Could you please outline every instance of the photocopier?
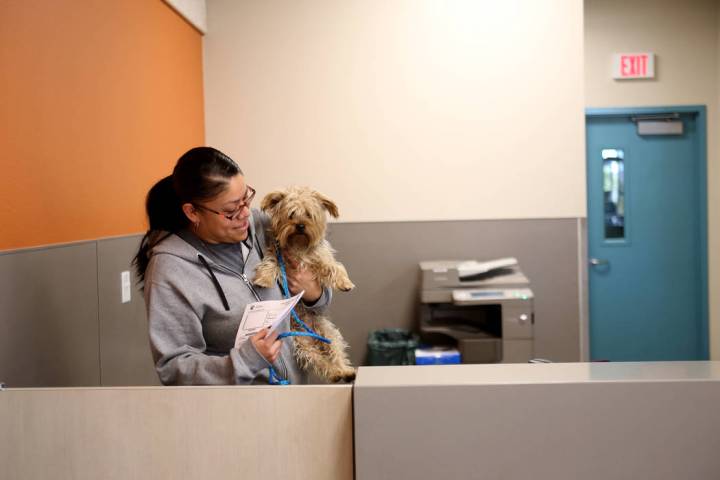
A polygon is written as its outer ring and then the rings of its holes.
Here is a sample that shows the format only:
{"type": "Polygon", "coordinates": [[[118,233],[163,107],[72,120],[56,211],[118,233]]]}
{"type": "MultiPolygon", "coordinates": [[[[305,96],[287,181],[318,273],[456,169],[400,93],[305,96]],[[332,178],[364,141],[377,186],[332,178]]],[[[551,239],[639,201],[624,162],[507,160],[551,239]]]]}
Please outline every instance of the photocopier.
{"type": "Polygon", "coordinates": [[[460,352],[462,363],[526,363],[534,357],[533,334],[534,320],[533,295],[528,278],[521,272],[516,258],[504,258],[485,262],[471,261],[425,261],[420,263],[421,275],[420,315],[419,328],[422,342],[432,345],[456,347],[460,352]]]}

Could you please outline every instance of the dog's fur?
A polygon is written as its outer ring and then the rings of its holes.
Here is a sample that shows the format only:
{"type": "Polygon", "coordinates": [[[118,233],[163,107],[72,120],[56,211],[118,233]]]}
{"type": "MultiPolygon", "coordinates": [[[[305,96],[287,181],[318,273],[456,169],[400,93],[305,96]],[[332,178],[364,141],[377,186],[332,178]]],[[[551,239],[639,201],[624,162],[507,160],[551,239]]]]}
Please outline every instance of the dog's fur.
{"type": "MultiPolygon", "coordinates": [[[[329,198],[307,187],[291,187],[287,189],[272,192],[265,196],[261,204],[261,209],[270,215],[272,235],[276,238],[284,259],[291,259],[302,268],[309,269],[316,278],[321,286],[343,291],[348,291],[354,288],[343,265],[335,260],[334,251],[325,237],[327,213],[338,218],[338,208],[329,198]]],[[[296,310],[301,319],[305,322],[318,334],[332,341],[330,345],[309,337],[294,337],[295,355],[302,369],[312,368],[317,375],[331,382],[350,381],[355,378],[355,369],[351,366],[346,351],[348,346],[336,326],[325,316],[314,314],[299,303],[296,310]]],[[[271,287],[280,279],[281,271],[277,261],[276,246],[271,244],[255,272],[254,283],[262,287],[271,287]]],[[[294,330],[300,330],[299,326],[292,322],[294,330]]]]}

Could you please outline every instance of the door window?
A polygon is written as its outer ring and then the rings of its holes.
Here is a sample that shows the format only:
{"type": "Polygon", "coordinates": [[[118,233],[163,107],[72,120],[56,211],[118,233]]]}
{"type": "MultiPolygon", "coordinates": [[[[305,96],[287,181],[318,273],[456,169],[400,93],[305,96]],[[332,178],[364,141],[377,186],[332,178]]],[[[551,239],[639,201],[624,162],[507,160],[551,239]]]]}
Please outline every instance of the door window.
{"type": "Polygon", "coordinates": [[[625,239],[625,199],[624,176],[624,151],[620,149],[603,149],[601,153],[603,161],[603,194],[604,216],[604,229],[605,239],[612,240],[625,239]]]}

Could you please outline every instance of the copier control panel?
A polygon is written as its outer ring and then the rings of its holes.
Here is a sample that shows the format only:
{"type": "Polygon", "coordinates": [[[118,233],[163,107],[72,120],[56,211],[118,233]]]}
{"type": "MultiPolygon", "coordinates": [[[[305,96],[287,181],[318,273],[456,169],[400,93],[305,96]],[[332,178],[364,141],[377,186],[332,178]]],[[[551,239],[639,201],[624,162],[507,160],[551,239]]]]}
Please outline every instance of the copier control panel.
{"type": "Polygon", "coordinates": [[[490,303],[507,300],[528,300],[533,298],[533,294],[531,290],[526,288],[521,288],[517,289],[459,289],[453,290],[452,295],[453,303],[460,305],[468,305],[490,303]]]}

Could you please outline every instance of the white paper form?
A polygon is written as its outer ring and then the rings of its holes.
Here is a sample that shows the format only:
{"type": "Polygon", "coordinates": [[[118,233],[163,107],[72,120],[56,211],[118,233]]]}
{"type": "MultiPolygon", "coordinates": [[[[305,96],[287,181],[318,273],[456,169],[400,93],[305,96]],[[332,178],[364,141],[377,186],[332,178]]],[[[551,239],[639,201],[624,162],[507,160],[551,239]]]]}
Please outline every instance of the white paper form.
{"type": "Polygon", "coordinates": [[[237,348],[249,338],[262,329],[270,327],[268,333],[274,331],[290,313],[292,309],[299,301],[304,293],[304,291],[294,296],[287,299],[256,302],[246,305],[238,330],[235,341],[235,348],[237,348]]]}

